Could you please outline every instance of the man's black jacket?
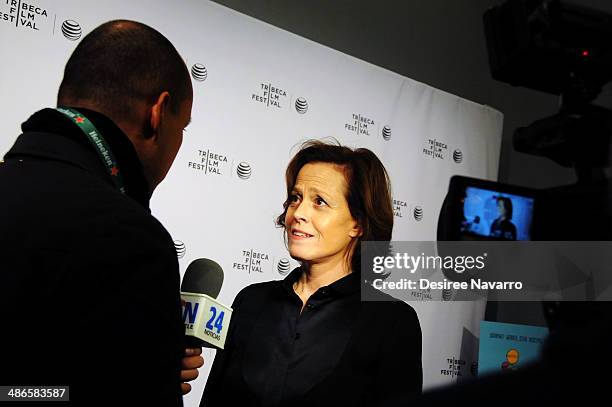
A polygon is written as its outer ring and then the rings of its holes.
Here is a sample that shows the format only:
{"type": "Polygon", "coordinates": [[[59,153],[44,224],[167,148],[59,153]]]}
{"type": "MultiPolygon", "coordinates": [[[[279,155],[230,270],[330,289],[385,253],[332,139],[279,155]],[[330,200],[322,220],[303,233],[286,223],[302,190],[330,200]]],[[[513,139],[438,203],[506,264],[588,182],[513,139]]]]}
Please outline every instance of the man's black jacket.
{"type": "Polygon", "coordinates": [[[138,401],[136,405],[182,405],[180,390],[180,373],[184,331],[180,315],[179,273],[177,260],[170,235],[149,211],[149,188],[136,152],[128,138],[110,119],[96,112],[80,109],[94,124],[108,142],[117,159],[126,184],[127,196],[117,190],[96,151],[78,127],[60,113],[51,108],[36,113],[22,125],[23,133],[8,153],[0,169],[0,385],[70,385],[70,399],[85,405],[108,401],[122,404],[130,400],[138,401]]]}

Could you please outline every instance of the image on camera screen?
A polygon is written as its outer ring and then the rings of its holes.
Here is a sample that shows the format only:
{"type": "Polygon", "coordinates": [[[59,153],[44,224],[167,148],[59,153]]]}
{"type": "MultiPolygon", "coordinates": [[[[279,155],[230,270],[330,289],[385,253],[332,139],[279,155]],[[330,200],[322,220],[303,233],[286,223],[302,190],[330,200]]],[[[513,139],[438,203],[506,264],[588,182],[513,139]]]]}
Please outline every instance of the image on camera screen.
{"type": "Polygon", "coordinates": [[[496,191],[467,186],[465,190],[465,196],[463,204],[463,217],[460,228],[461,234],[482,236],[497,240],[530,240],[534,200],[532,198],[496,191]]]}

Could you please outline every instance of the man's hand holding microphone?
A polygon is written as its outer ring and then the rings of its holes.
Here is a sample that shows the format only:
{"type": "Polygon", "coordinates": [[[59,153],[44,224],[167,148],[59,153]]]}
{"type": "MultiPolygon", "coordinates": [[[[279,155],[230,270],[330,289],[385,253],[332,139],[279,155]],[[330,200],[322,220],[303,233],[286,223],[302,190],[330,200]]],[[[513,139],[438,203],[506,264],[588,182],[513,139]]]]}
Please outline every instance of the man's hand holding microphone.
{"type": "Polygon", "coordinates": [[[182,360],[181,381],[181,390],[183,395],[188,394],[191,390],[191,386],[188,382],[195,380],[199,375],[198,368],[202,367],[204,363],[203,357],[201,356],[202,350],[201,348],[185,348],[185,354],[182,360]]]}

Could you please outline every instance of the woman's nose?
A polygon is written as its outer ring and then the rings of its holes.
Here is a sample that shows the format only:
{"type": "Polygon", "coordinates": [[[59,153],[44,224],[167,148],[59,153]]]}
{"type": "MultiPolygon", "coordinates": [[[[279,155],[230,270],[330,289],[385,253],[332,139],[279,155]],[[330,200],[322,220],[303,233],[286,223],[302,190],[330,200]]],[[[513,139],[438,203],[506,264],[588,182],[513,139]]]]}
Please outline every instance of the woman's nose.
{"type": "Polygon", "coordinates": [[[301,201],[295,209],[293,215],[295,220],[301,222],[306,222],[308,221],[307,206],[304,202],[305,201],[301,201]]]}

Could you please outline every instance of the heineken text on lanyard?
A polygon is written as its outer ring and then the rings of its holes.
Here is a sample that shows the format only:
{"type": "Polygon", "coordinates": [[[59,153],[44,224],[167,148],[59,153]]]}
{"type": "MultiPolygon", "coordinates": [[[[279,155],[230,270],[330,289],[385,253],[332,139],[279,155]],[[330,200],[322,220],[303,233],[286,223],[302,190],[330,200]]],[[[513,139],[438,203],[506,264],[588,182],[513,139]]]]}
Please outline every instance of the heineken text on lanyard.
{"type": "Polygon", "coordinates": [[[113,182],[119,191],[124,194],[126,193],[125,187],[122,175],[120,172],[118,164],[107,142],[89,119],[75,109],[63,107],[59,107],[55,109],[66,116],[82,130],[96,150],[99,156],[107,168],[113,182]]]}

